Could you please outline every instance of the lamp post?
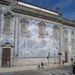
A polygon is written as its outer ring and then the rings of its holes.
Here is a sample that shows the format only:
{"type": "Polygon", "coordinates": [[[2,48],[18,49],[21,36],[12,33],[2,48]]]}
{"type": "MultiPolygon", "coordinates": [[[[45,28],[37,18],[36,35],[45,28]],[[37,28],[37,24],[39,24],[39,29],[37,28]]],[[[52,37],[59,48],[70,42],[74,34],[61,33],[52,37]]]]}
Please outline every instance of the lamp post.
{"type": "Polygon", "coordinates": [[[17,60],[18,54],[15,55],[16,59],[16,67],[17,65],[17,60]]]}
{"type": "Polygon", "coordinates": [[[55,49],[54,51],[54,65],[55,63],[55,49]]]}
{"type": "Polygon", "coordinates": [[[49,52],[47,57],[48,63],[48,68],[49,66],[49,62],[50,54],[49,52]]]}

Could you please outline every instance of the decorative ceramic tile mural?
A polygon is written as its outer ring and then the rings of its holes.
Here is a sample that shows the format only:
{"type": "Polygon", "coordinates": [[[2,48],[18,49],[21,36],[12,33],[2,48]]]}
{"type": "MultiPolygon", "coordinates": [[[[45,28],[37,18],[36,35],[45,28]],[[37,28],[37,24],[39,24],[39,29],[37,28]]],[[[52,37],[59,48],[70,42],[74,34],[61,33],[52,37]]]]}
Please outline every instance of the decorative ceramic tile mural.
{"type": "MultiPolygon", "coordinates": [[[[48,56],[48,55],[53,58],[58,57],[59,49],[59,40],[54,40],[53,37],[53,24],[47,23],[45,23],[46,27],[45,32],[45,38],[39,38],[39,29],[38,25],[39,21],[31,19],[26,19],[29,21],[28,26],[28,31],[27,36],[21,36],[20,33],[20,27],[21,27],[19,23],[19,30],[18,35],[19,33],[18,40],[18,57],[21,58],[43,58],[48,56]]],[[[0,49],[1,49],[1,45],[7,42],[11,43],[14,47],[14,37],[15,39],[14,33],[15,35],[16,19],[14,14],[12,25],[12,34],[10,35],[3,34],[4,19],[4,12],[7,12],[9,9],[9,7],[4,5],[1,5],[1,8],[3,12],[0,13],[0,49]]],[[[71,37],[71,33],[72,29],[70,29],[66,28],[69,30],[68,35],[68,47],[69,53],[68,51],[69,56],[74,57],[75,57],[74,53],[72,53],[72,49],[71,46],[72,48],[71,37]]],[[[1,50],[0,51],[0,58],[1,56],[1,50]]],[[[15,56],[14,52],[12,55],[15,56]]]]}
{"type": "MultiPolygon", "coordinates": [[[[21,58],[33,58],[31,57],[36,58],[45,57],[49,56],[47,55],[50,54],[50,57],[58,57],[58,55],[57,55],[59,51],[59,40],[55,41],[57,40],[53,40],[53,25],[49,23],[45,23],[46,25],[45,34],[45,38],[39,38],[39,30],[38,25],[39,21],[34,20],[30,19],[26,19],[29,21],[28,26],[28,32],[27,36],[21,36],[20,33],[20,24],[19,27],[19,32],[18,43],[19,41],[18,46],[18,57],[21,58]]],[[[4,18],[3,13],[4,15],[3,11],[0,15],[0,47],[2,43],[3,45],[5,42],[9,42],[10,43],[14,46],[14,39],[15,25],[15,15],[13,18],[12,31],[12,35],[8,35],[2,34],[3,26],[4,23],[3,16],[4,18]]],[[[4,10],[4,7],[3,8],[4,10]]]]}
{"type": "MultiPolygon", "coordinates": [[[[45,34],[45,38],[39,38],[39,33],[38,24],[39,22],[35,20],[27,19],[29,20],[28,29],[28,34],[25,38],[25,36],[20,36],[20,33],[19,36],[19,50],[18,51],[19,55],[17,56],[25,58],[23,57],[47,57],[48,55],[48,53],[50,53],[50,57],[55,57],[53,56],[57,57],[59,55],[57,55],[59,51],[59,50],[54,47],[53,34],[52,35],[53,31],[53,25],[49,23],[45,23],[46,25],[45,34]]],[[[58,47],[58,42],[57,40],[55,46],[58,47]]]]}

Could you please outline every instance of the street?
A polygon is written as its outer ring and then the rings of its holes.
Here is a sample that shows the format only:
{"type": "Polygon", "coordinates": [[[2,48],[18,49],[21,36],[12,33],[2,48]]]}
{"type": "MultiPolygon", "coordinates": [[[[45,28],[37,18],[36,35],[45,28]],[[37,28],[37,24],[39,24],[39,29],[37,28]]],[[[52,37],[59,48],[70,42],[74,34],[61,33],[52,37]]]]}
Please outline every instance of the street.
{"type": "Polygon", "coordinates": [[[73,75],[75,74],[71,74],[72,70],[71,66],[63,66],[65,67],[61,66],[63,67],[50,68],[42,69],[28,70],[16,72],[1,73],[0,75],[73,75]]]}

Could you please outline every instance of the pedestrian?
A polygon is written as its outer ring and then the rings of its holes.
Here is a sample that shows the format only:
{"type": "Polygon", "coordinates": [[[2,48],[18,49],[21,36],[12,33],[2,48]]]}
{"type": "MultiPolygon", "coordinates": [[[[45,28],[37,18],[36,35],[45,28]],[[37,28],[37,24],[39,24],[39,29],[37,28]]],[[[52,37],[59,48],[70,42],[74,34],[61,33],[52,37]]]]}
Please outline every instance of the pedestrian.
{"type": "Polygon", "coordinates": [[[40,65],[38,65],[38,69],[40,69],[40,65]]]}
{"type": "Polygon", "coordinates": [[[64,66],[64,60],[62,60],[62,66],[64,66]]]}
{"type": "Polygon", "coordinates": [[[9,61],[7,61],[7,67],[9,67],[9,61]]]}
{"type": "Polygon", "coordinates": [[[42,70],[44,67],[44,63],[42,61],[41,66],[42,70]]]}

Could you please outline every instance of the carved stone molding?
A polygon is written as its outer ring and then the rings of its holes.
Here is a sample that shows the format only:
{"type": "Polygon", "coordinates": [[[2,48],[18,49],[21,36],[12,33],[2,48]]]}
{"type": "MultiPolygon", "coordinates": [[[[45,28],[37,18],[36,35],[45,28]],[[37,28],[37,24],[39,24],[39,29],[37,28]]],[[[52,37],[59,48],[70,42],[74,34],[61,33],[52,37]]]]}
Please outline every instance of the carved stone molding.
{"type": "Polygon", "coordinates": [[[24,22],[28,24],[28,22],[26,18],[22,18],[20,21],[21,23],[24,22]]]}
{"type": "MultiPolygon", "coordinates": [[[[75,23],[67,19],[64,19],[62,16],[56,15],[49,13],[44,12],[40,13],[39,14],[40,10],[35,9],[27,7],[28,6],[24,6],[16,3],[16,1],[10,0],[0,0],[0,4],[9,5],[10,6],[12,11],[15,12],[23,14],[28,15],[35,17],[39,17],[40,18],[49,20],[61,23],[64,25],[75,27],[75,23]]],[[[56,11],[49,10],[51,11],[58,14],[56,11]]],[[[30,3],[29,5],[31,5],[30,3]]],[[[32,6],[34,6],[33,4],[32,6]]],[[[47,10],[46,8],[45,10],[47,10]]],[[[38,6],[37,5],[37,7],[38,7],[38,6]]]]}
{"type": "Polygon", "coordinates": [[[38,25],[42,25],[46,26],[44,22],[42,20],[39,24],[38,22],[38,25]]]}
{"type": "Polygon", "coordinates": [[[53,28],[59,29],[58,25],[54,25],[53,28]]]}
{"type": "Polygon", "coordinates": [[[4,13],[5,18],[12,18],[13,16],[11,12],[9,11],[6,13],[4,13]]]}
{"type": "Polygon", "coordinates": [[[10,47],[14,47],[8,42],[4,43],[6,44],[1,45],[1,47],[9,46],[10,47]]]}

